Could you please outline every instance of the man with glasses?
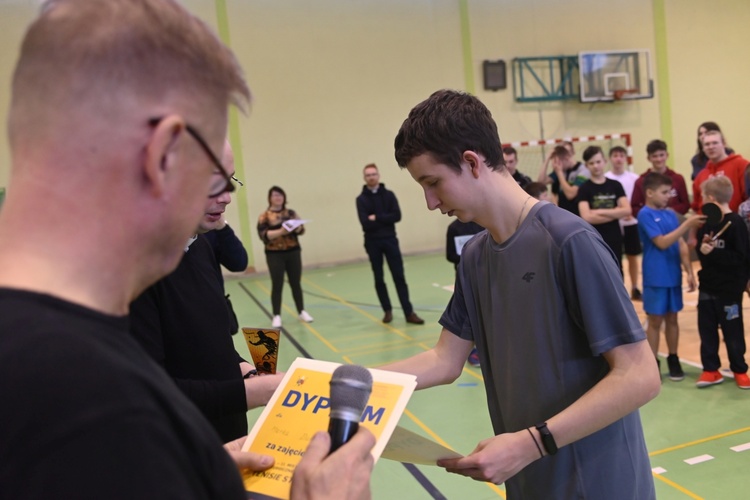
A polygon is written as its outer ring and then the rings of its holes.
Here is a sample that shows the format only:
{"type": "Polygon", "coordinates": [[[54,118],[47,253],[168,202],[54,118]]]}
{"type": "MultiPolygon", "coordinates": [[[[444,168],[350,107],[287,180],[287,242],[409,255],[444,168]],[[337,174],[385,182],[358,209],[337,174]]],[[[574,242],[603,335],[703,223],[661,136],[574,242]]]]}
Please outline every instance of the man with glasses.
{"type": "MultiPolygon", "coordinates": [[[[225,208],[232,201],[229,192],[225,191],[209,198],[196,234],[188,240],[184,250],[184,255],[175,271],[150,287],[130,305],[131,332],[153,359],[164,368],[183,392],[192,400],[214,427],[224,443],[246,435],[248,430],[246,411],[266,404],[280,382],[282,375],[249,376],[253,367],[241,358],[236,351],[230,334],[230,315],[224,293],[221,272],[216,268],[214,252],[204,234],[215,229],[223,220],[225,208]]],[[[225,166],[218,167],[229,179],[235,174],[231,147],[227,140],[224,147],[225,166]]]]}
{"type": "MultiPolygon", "coordinates": [[[[236,467],[269,468],[271,458],[238,451],[239,440],[224,448],[208,421],[128,333],[128,305],[137,295],[176,267],[184,253],[185,242],[206,211],[206,195],[217,196],[228,188],[228,177],[215,157],[226,135],[227,105],[249,101],[249,91],[233,54],[199,21],[173,0],[48,0],[24,36],[13,77],[8,122],[12,177],[0,217],[0,493],[5,498],[247,498],[236,467]]],[[[326,433],[315,436],[295,473],[292,491],[294,498],[310,498],[312,492],[338,499],[368,492],[374,437],[361,431],[349,443],[326,458],[331,445],[326,433]]]]}

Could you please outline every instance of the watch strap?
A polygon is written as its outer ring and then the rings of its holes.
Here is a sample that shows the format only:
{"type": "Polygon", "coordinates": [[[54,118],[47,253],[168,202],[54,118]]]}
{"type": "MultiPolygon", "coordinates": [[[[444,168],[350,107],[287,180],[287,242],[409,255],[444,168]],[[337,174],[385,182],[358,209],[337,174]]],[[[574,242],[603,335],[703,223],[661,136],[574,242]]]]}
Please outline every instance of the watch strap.
{"type": "Polygon", "coordinates": [[[553,455],[557,453],[558,449],[557,445],[553,436],[549,430],[546,422],[541,422],[543,423],[536,424],[535,427],[538,431],[540,435],[543,447],[549,455],[553,455]]]}

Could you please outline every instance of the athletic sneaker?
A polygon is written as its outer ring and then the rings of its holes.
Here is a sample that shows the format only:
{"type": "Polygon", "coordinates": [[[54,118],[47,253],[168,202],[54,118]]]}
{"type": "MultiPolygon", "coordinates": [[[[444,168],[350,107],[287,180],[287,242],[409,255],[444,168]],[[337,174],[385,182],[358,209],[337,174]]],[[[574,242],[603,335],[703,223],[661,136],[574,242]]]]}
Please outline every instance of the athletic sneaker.
{"type": "Polygon", "coordinates": [[[734,373],[736,383],[739,389],[750,389],[750,377],[745,373],[734,373]]]}
{"type": "Polygon", "coordinates": [[[309,323],[313,322],[314,318],[308,313],[304,310],[302,310],[299,314],[299,319],[302,321],[309,323]]]}
{"type": "Polygon", "coordinates": [[[641,291],[637,288],[633,288],[631,292],[631,300],[636,301],[642,301],[642,295],[641,291]]]}
{"type": "Polygon", "coordinates": [[[282,321],[280,315],[274,315],[272,321],[272,327],[275,328],[280,328],[282,325],[282,321]]]}
{"type": "Polygon", "coordinates": [[[480,362],[477,350],[475,347],[470,353],[468,357],[468,362],[471,366],[478,367],[480,366],[480,362]]]}
{"type": "MultiPolygon", "coordinates": [[[[697,388],[702,388],[707,387],[713,385],[720,384],[725,380],[719,371],[703,371],[696,383],[697,388]]],[[[744,377],[747,378],[747,376],[744,377]]]]}
{"type": "Polygon", "coordinates": [[[684,379],[685,375],[680,363],[678,356],[675,354],[671,354],[667,356],[667,361],[668,367],[670,380],[675,381],[680,381],[684,379]]]}

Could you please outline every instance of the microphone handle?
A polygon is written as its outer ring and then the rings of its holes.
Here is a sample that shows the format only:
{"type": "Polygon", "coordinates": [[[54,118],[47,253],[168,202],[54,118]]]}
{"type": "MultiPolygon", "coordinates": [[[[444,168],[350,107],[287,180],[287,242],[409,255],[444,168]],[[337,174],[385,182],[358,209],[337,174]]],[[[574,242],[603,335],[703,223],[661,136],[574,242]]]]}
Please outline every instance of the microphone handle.
{"type": "Polygon", "coordinates": [[[335,418],[331,418],[329,422],[328,432],[331,437],[331,448],[329,454],[334,452],[340,447],[347,442],[356,434],[359,425],[357,421],[352,421],[335,418]]]}

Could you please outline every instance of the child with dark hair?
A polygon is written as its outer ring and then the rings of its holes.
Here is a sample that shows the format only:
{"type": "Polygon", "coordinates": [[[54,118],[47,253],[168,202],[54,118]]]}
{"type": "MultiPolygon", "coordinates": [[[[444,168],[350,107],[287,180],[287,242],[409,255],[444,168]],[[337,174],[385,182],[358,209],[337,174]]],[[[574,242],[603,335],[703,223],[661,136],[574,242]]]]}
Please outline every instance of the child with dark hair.
{"type": "Polygon", "coordinates": [[[508,171],[523,190],[532,182],[530,178],[517,170],[518,161],[518,157],[516,149],[509,146],[503,147],[503,155],[505,166],[508,171]]]}
{"type": "Polygon", "coordinates": [[[632,214],[637,217],[638,213],[645,203],[644,179],[651,173],[658,173],[668,176],[672,180],[668,206],[678,214],[685,215],[690,208],[690,202],[684,177],[668,167],[667,163],[669,156],[667,145],[664,141],[657,139],[649,142],[646,149],[647,153],[647,159],[652,166],[638,178],[634,186],[631,202],[632,214]]]}
{"type": "Polygon", "coordinates": [[[412,109],[395,138],[395,157],[423,189],[428,208],[486,228],[463,247],[454,293],[439,322],[443,328],[434,348],[384,367],[417,375],[419,389],[453,382],[462,372],[468,353],[476,346],[481,361],[489,411],[495,432],[465,457],[438,460],[438,465],[454,473],[497,484],[505,483],[508,499],[539,500],[553,498],[655,498],[653,478],[637,409],[659,393],[658,375],[642,328],[610,252],[598,233],[579,217],[524,192],[495,155],[500,145],[495,121],[482,101],[462,91],[440,90],[412,109]],[[457,151],[457,155],[442,155],[440,151],[457,151]],[[531,303],[535,314],[526,314],[531,303]]]}
{"type": "Polygon", "coordinates": [[[581,218],[593,225],[613,252],[622,275],[622,257],[623,239],[618,220],[631,215],[631,209],[629,201],[621,184],[617,181],[607,178],[604,174],[606,163],[602,149],[598,146],[590,146],[583,152],[583,159],[592,177],[580,186],[578,196],[579,200],[578,205],[581,218]]]}
{"type": "MultiPolygon", "coordinates": [[[[642,246],[638,235],[637,220],[632,214],[620,219],[619,223],[623,237],[623,251],[628,264],[628,271],[631,287],[631,300],[641,300],[642,296],[639,286],[639,280],[640,266],[637,258],[642,252],[642,246]]],[[[611,169],[605,173],[605,177],[617,181],[622,185],[632,211],[631,202],[635,184],[639,176],[628,169],[628,152],[623,146],[614,146],[609,151],[609,157],[611,169]]]]}
{"type": "Polygon", "coordinates": [[[576,162],[569,148],[564,145],[556,145],[550,156],[553,170],[544,180],[547,184],[551,184],[552,193],[556,195],[558,206],[579,216],[578,199],[579,187],[590,178],[590,173],[584,164],[580,162],[576,162]]]}
{"type": "Polygon", "coordinates": [[[646,205],[639,211],[638,218],[639,235],[643,245],[642,273],[643,279],[643,306],[648,318],[647,335],[653,354],[657,356],[661,325],[665,322],[665,336],[668,349],[667,359],[670,379],[674,381],[684,380],[684,374],[677,354],[679,335],[678,313],[683,307],[680,263],[684,268],[688,278],[688,291],[695,291],[696,284],[687,245],[682,236],[692,228],[698,227],[706,218],[701,215],[693,215],[680,224],[674,211],[668,209],[672,188],[672,180],[669,176],[657,173],[651,173],[644,178],[643,186],[645,193],[646,205]]]}
{"type": "Polygon", "coordinates": [[[743,292],[747,289],[750,270],[748,259],[750,255],[750,246],[747,229],[741,217],[729,209],[729,202],[733,193],[733,183],[725,176],[715,176],[702,183],[703,200],[709,203],[715,203],[721,208],[722,219],[719,223],[703,225],[697,232],[698,247],[696,248],[701,267],[699,273],[698,329],[701,340],[701,357],[703,372],[695,385],[700,388],[721,383],[724,379],[720,372],[719,343],[719,327],[723,335],[730,366],[737,386],[742,389],[750,389],[750,378],[747,374],[748,366],[744,358],[746,350],[742,306],[743,292]]]}
{"type": "Polygon", "coordinates": [[[545,201],[551,201],[549,196],[548,189],[546,185],[540,182],[532,182],[526,186],[525,191],[534,198],[538,200],[545,201]]]}

